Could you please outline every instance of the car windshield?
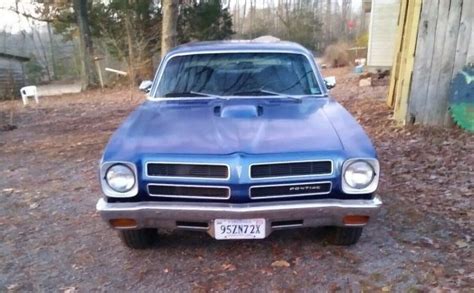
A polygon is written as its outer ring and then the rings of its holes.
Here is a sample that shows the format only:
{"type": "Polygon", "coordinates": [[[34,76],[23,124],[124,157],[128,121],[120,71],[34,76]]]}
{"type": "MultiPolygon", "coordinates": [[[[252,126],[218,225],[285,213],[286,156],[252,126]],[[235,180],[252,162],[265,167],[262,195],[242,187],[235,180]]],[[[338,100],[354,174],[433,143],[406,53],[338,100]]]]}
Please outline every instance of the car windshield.
{"type": "Polygon", "coordinates": [[[316,95],[321,94],[312,66],[306,57],[302,54],[280,53],[221,53],[217,54],[199,54],[173,57],[167,62],[154,97],[192,97],[215,96],[242,96],[303,95],[316,95]]]}

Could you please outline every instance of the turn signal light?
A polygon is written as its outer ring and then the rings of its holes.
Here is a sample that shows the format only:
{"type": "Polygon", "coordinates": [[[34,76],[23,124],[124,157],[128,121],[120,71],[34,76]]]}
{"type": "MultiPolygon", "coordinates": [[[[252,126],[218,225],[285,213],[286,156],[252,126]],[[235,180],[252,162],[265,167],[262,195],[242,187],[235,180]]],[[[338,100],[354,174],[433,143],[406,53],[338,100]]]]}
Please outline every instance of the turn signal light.
{"type": "Polygon", "coordinates": [[[345,216],[343,219],[344,224],[349,225],[362,225],[367,224],[369,220],[369,216],[359,215],[347,215],[349,216],[345,216]]]}
{"type": "Polygon", "coordinates": [[[122,218],[124,219],[112,219],[108,222],[110,223],[112,227],[117,228],[133,228],[137,227],[137,223],[136,220],[132,219],[122,218]]]}

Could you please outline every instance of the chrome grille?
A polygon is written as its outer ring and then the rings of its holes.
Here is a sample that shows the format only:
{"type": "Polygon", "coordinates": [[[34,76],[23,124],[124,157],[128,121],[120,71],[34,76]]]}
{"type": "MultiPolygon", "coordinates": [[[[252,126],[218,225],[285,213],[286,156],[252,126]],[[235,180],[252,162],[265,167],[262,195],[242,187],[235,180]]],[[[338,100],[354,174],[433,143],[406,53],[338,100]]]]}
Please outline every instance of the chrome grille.
{"type": "Polygon", "coordinates": [[[199,178],[222,179],[227,179],[229,176],[229,169],[227,165],[218,165],[186,163],[147,163],[146,167],[148,176],[157,177],[182,177],[199,178]]]}
{"type": "Polygon", "coordinates": [[[328,175],[332,174],[332,161],[328,160],[323,161],[316,161],[294,162],[275,163],[261,164],[255,164],[251,166],[250,171],[251,178],[258,179],[262,178],[283,177],[303,176],[318,175],[328,175]]]}
{"type": "Polygon", "coordinates": [[[148,192],[150,196],[157,197],[185,198],[204,199],[226,199],[230,198],[230,188],[223,186],[213,186],[191,185],[158,184],[148,184],[148,192]]]}
{"type": "Polygon", "coordinates": [[[326,194],[331,193],[332,183],[328,181],[326,182],[313,182],[297,184],[282,184],[268,185],[252,186],[249,191],[250,198],[257,199],[287,197],[309,196],[314,195],[326,194]]]}

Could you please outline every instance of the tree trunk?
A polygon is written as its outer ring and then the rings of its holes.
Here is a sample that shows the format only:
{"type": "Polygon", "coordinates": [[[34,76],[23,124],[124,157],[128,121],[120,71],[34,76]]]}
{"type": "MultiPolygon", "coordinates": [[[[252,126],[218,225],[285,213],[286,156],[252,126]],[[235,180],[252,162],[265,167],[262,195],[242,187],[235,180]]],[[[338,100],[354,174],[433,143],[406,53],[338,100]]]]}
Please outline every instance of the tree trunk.
{"type": "Polygon", "coordinates": [[[178,0],[163,0],[162,3],[163,10],[162,31],[161,53],[162,59],[168,51],[177,45],[177,30],[178,8],[178,0]]]}
{"type": "Polygon", "coordinates": [[[52,77],[54,80],[58,79],[57,72],[57,66],[56,62],[55,57],[54,43],[52,38],[51,23],[49,22],[47,23],[48,37],[49,41],[51,58],[52,68],[52,77]]]}
{"type": "Polygon", "coordinates": [[[243,12],[243,16],[240,23],[240,32],[243,33],[244,31],[244,24],[246,20],[246,14],[247,4],[247,0],[244,0],[243,12]]]}
{"type": "MultiPolygon", "coordinates": [[[[146,41],[145,42],[144,48],[140,50],[139,58],[141,66],[140,67],[139,72],[136,72],[136,78],[143,80],[148,80],[152,79],[154,71],[153,62],[153,52],[154,54],[156,44],[154,42],[146,41]]],[[[150,6],[154,3],[147,1],[143,2],[148,5],[147,9],[142,10],[139,16],[136,18],[137,22],[135,26],[142,31],[141,35],[142,41],[148,39],[155,38],[156,32],[155,28],[151,22],[150,15],[150,6]]]]}
{"type": "Polygon", "coordinates": [[[79,35],[81,58],[81,86],[83,90],[87,89],[90,86],[95,84],[95,80],[93,68],[93,60],[94,54],[92,40],[89,23],[88,17],[87,0],[73,0],[73,6],[76,20],[79,30],[79,35]]]}
{"type": "Polygon", "coordinates": [[[126,15],[125,28],[127,37],[128,51],[128,61],[127,59],[128,66],[129,80],[132,86],[135,82],[135,54],[134,45],[135,43],[133,37],[132,27],[131,20],[132,18],[130,14],[133,13],[132,8],[131,10],[129,6],[126,10],[126,15]]]}
{"type": "Polygon", "coordinates": [[[331,0],[327,0],[326,5],[325,18],[324,22],[326,45],[327,47],[330,43],[332,38],[331,26],[332,10],[332,5],[331,0]]]}

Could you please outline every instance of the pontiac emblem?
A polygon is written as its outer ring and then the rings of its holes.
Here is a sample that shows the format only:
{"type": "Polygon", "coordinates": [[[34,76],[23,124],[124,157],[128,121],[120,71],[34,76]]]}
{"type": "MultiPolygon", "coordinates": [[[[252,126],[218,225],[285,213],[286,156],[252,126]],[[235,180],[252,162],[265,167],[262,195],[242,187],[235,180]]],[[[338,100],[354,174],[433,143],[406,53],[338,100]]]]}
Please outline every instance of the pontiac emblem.
{"type": "Polygon", "coordinates": [[[302,186],[292,186],[288,189],[291,191],[309,191],[320,190],[321,188],[321,186],[319,185],[304,185],[302,186]]]}

